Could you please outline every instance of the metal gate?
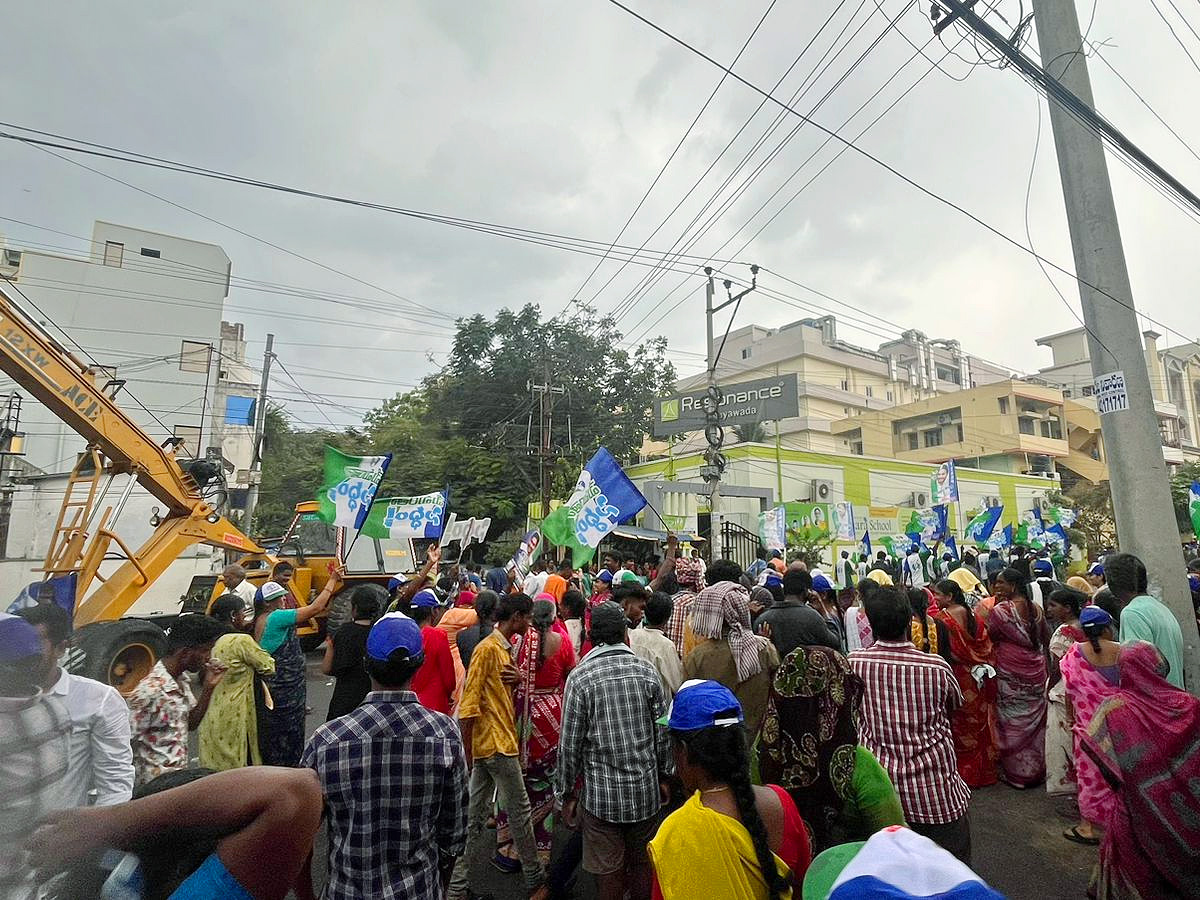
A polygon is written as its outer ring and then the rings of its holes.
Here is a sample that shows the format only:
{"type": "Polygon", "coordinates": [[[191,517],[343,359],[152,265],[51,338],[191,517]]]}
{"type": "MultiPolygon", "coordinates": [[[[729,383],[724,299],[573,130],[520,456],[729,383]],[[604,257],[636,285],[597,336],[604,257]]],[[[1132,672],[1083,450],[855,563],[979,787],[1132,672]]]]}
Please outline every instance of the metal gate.
{"type": "Polygon", "coordinates": [[[720,557],[735,561],[744,569],[750,566],[756,558],[756,553],[760,545],[760,541],[757,534],[735,523],[727,521],[721,523],[720,536],[720,557]]]}

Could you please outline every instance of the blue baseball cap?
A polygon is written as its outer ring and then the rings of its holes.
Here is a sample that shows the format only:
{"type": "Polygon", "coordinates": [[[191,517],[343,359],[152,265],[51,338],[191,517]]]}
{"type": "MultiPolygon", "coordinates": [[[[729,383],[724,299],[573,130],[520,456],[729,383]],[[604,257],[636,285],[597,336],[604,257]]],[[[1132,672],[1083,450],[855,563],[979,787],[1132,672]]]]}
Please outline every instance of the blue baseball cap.
{"type": "Polygon", "coordinates": [[[0,617],[0,663],[15,663],[42,655],[42,642],[39,634],[35,627],[19,616],[3,613],[0,617]]]}
{"type": "Polygon", "coordinates": [[[1079,618],[1081,625],[1085,626],[1092,625],[1104,626],[1111,625],[1113,620],[1110,614],[1100,607],[1091,605],[1085,607],[1081,610],[1079,618]]]}
{"type": "Polygon", "coordinates": [[[386,662],[397,649],[405,649],[410,659],[423,655],[423,640],[420,626],[408,616],[398,612],[384,615],[372,627],[369,633],[366,646],[367,655],[372,659],[386,662]]]}
{"type": "Polygon", "coordinates": [[[611,583],[613,579],[613,574],[607,569],[603,569],[597,576],[597,580],[607,583],[611,583]]]}
{"type": "Polygon", "coordinates": [[[722,727],[740,724],[744,721],[742,707],[732,692],[716,681],[690,680],[683,684],[675,696],[669,715],[658,720],[658,724],[668,725],[672,730],[691,731],[712,727],[722,727]]]}
{"type": "Polygon", "coordinates": [[[401,573],[397,573],[396,575],[390,577],[387,584],[387,588],[389,592],[393,592],[408,581],[407,577],[401,573]]]}
{"type": "Polygon", "coordinates": [[[1032,566],[1032,572],[1036,574],[1042,574],[1053,575],[1054,571],[1052,562],[1046,559],[1036,559],[1032,566]]]}
{"type": "Polygon", "coordinates": [[[411,600],[410,605],[414,607],[435,608],[441,605],[439,598],[433,589],[427,588],[418,592],[411,600]]]}
{"type": "Polygon", "coordinates": [[[812,586],[814,591],[821,592],[827,592],[833,590],[834,586],[826,576],[822,574],[818,574],[812,577],[812,586]]]}
{"type": "Polygon", "coordinates": [[[1089,567],[1087,571],[1087,575],[1098,576],[1104,576],[1104,567],[1102,563],[1096,562],[1089,567]]]}
{"type": "Polygon", "coordinates": [[[773,571],[767,573],[764,580],[764,586],[769,587],[782,586],[782,577],[777,573],[773,571]]]}

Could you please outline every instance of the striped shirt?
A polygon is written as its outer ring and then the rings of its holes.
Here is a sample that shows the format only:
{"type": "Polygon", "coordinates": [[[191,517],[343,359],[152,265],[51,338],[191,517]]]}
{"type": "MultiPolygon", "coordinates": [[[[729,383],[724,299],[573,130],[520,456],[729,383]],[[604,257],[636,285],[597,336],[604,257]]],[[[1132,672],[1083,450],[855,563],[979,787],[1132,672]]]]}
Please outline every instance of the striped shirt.
{"type": "Polygon", "coordinates": [[[950,667],[940,656],[919,652],[910,641],[876,641],[872,647],[849,654],[850,667],[865,683],[859,738],[887,770],[897,790],[908,822],[919,824],[946,824],[960,819],[967,811],[971,792],[958,772],[949,713],[963,703],[963,695],[950,667]]]}

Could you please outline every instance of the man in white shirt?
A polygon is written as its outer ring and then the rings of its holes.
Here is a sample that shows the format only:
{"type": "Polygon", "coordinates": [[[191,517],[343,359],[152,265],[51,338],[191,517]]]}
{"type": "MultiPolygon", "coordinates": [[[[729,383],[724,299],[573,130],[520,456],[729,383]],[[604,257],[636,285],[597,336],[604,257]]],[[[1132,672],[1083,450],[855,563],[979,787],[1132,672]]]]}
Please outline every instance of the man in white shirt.
{"type": "Polygon", "coordinates": [[[222,579],[226,592],[235,594],[241,598],[248,614],[253,615],[253,608],[256,589],[254,585],[246,580],[246,573],[242,566],[232,563],[223,570],[222,579]]]}
{"type": "Polygon", "coordinates": [[[904,563],[904,582],[907,586],[920,589],[925,587],[927,582],[924,561],[919,551],[918,545],[914,544],[904,563]]]}
{"type": "Polygon", "coordinates": [[[48,787],[47,800],[50,808],[60,809],[96,805],[113,805],[131,800],[134,778],[128,706],[116,689],[97,681],[67,672],[57,664],[67,648],[71,626],[68,614],[56,604],[44,604],[20,611],[19,615],[36,628],[43,645],[37,681],[45,693],[55,697],[67,708],[70,724],[67,770],[63,777],[48,787]],[[94,791],[94,802],[88,795],[94,791]]]}
{"type": "Polygon", "coordinates": [[[549,574],[546,570],[546,557],[540,557],[532,563],[530,572],[523,581],[522,588],[523,592],[532,599],[536,599],[539,594],[544,592],[549,574]]]}
{"type": "MultiPolygon", "coordinates": [[[[681,661],[674,642],[662,631],[672,614],[673,604],[671,596],[661,592],[654,592],[646,602],[641,627],[628,630],[629,645],[637,657],[650,663],[658,673],[666,698],[672,698],[683,681],[681,661]]],[[[631,591],[633,588],[622,588],[618,592],[631,591]]]]}

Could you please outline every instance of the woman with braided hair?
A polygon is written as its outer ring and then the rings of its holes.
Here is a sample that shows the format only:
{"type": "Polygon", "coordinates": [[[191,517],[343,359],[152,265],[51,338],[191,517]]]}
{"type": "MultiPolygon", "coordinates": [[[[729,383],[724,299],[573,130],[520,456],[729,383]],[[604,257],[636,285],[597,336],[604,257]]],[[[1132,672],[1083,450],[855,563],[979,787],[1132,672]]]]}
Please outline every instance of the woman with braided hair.
{"type": "Polygon", "coordinates": [[[706,895],[731,900],[791,900],[794,885],[802,882],[811,858],[807,832],[793,799],[779,786],[754,787],[750,782],[748,745],[741,706],[728,688],[710,680],[685,683],[676,695],[668,722],[677,772],[691,798],[664,821],[648,848],[654,869],[653,896],[656,900],[689,900],[706,895]]]}

